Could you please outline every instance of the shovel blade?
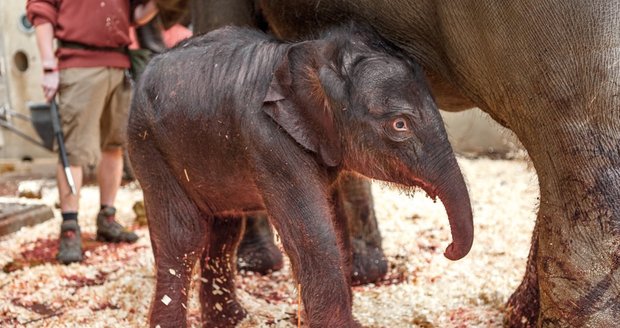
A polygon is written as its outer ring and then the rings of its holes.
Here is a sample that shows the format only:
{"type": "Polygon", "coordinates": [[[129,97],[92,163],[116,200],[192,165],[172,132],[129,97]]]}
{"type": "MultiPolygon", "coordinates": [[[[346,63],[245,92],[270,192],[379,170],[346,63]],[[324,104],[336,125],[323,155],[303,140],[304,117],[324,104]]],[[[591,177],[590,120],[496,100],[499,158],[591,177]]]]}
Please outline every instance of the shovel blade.
{"type": "Polygon", "coordinates": [[[46,103],[29,103],[28,106],[30,110],[32,124],[36,132],[42,141],[44,147],[50,150],[50,151],[54,151],[54,132],[51,113],[50,104],[46,103]]]}

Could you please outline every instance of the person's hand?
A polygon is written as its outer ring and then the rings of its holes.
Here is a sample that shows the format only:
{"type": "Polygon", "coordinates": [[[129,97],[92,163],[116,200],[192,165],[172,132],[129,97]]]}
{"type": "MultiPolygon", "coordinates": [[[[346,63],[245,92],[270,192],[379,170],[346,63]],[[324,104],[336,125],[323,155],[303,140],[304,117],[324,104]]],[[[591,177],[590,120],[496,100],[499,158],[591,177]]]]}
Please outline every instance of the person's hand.
{"type": "Polygon", "coordinates": [[[59,83],[59,73],[57,68],[45,68],[43,74],[42,85],[45,98],[49,102],[55,95],[58,89],[59,83]]]}
{"type": "Polygon", "coordinates": [[[49,102],[57,92],[59,84],[58,61],[54,54],[53,46],[54,32],[54,26],[49,22],[45,22],[35,26],[35,31],[37,43],[39,50],[42,69],[43,67],[43,73],[42,86],[45,98],[49,102]]]}
{"type": "Polygon", "coordinates": [[[134,9],[133,17],[135,26],[141,26],[146,24],[153,19],[158,12],[158,8],[154,1],[149,0],[139,5],[134,9]]]}

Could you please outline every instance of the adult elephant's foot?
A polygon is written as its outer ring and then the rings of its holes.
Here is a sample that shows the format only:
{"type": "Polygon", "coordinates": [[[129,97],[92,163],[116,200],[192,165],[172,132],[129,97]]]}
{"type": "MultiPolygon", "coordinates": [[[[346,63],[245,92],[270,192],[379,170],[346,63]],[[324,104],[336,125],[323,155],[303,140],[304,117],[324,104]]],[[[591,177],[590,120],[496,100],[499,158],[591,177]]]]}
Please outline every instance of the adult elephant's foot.
{"type": "Polygon", "coordinates": [[[373,245],[368,245],[363,239],[356,239],[352,240],[353,247],[351,281],[352,285],[360,285],[367,284],[379,281],[386,273],[388,268],[388,263],[381,248],[373,245]]]}
{"type": "Polygon", "coordinates": [[[538,279],[536,269],[538,246],[538,228],[535,226],[532,239],[532,243],[524,277],[520,285],[509,299],[506,305],[506,313],[504,321],[505,327],[524,328],[536,327],[536,325],[540,310],[539,294],[538,279]]]}
{"type": "Polygon", "coordinates": [[[283,257],[281,252],[274,242],[274,236],[266,216],[262,214],[261,215],[249,216],[246,219],[246,229],[242,240],[237,251],[237,266],[239,270],[255,272],[263,275],[271,272],[280,270],[283,265],[283,257]]]}
{"type": "Polygon", "coordinates": [[[344,175],[339,182],[338,189],[341,195],[341,206],[347,218],[348,223],[348,227],[352,250],[352,260],[351,283],[355,285],[367,284],[379,281],[387,272],[388,264],[381,246],[381,238],[376,219],[374,209],[374,204],[371,191],[371,185],[369,180],[353,175],[344,175]]]}

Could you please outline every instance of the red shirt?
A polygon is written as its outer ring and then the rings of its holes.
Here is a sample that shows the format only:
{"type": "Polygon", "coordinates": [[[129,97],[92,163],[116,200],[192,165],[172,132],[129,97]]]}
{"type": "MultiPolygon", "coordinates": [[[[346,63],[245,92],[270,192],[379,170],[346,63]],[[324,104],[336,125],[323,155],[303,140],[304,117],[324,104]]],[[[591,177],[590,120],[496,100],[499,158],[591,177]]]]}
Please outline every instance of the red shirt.
{"type": "MultiPolygon", "coordinates": [[[[57,39],[76,42],[92,46],[117,48],[126,46],[130,44],[129,30],[131,23],[130,11],[130,0],[28,0],[26,7],[28,18],[35,26],[48,22],[54,27],[54,34],[57,39]]],[[[131,64],[126,54],[110,51],[106,52],[80,49],[59,48],[56,54],[59,60],[59,69],[74,67],[107,67],[128,68],[131,64]]]]}

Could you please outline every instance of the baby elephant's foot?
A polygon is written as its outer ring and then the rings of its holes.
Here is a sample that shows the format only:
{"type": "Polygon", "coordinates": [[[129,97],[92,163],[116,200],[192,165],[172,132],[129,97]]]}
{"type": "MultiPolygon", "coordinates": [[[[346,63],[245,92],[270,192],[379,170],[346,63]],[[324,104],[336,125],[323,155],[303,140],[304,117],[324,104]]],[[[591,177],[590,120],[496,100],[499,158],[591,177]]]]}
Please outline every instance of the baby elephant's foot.
{"type": "Polygon", "coordinates": [[[217,302],[211,305],[207,305],[207,308],[203,309],[203,314],[202,318],[204,327],[223,328],[229,328],[234,327],[247,316],[247,311],[236,301],[230,300],[226,302],[219,303],[217,302]]]}

